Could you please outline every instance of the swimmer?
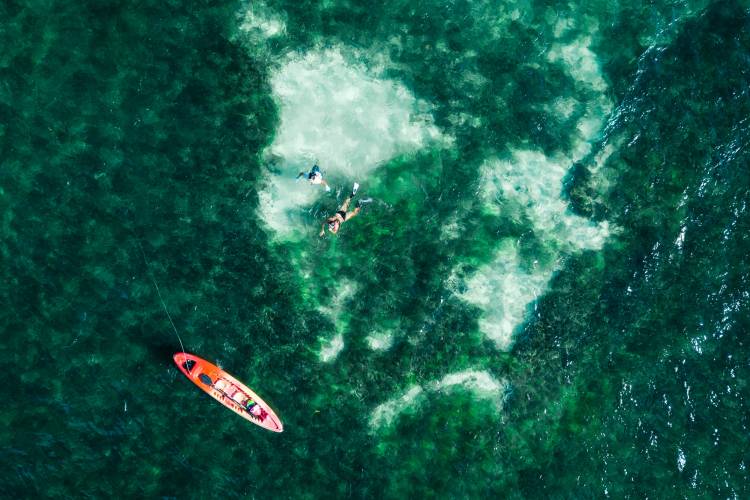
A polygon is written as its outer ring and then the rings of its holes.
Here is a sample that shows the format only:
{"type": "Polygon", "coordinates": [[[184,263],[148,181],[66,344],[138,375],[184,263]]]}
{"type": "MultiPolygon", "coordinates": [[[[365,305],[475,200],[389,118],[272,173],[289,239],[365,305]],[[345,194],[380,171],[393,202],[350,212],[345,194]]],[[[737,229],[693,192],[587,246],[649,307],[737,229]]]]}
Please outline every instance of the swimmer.
{"type": "Polygon", "coordinates": [[[371,202],[372,200],[368,198],[364,199],[358,201],[354,210],[349,212],[348,209],[351,200],[358,190],[359,184],[355,182],[351,193],[344,201],[344,202],[339,209],[333,216],[326,219],[321,228],[319,235],[322,238],[325,234],[326,225],[331,233],[336,234],[343,223],[347,220],[349,220],[354,217],[360,212],[362,204],[371,202]]]}
{"type": "Polygon", "coordinates": [[[307,178],[311,184],[322,184],[328,193],[331,189],[327,182],[323,179],[323,175],[319,167],[316,162],[309,173],[301,172],[298,175],[296,179],[297,181],[301,177],[307,176],[307,178]]]}

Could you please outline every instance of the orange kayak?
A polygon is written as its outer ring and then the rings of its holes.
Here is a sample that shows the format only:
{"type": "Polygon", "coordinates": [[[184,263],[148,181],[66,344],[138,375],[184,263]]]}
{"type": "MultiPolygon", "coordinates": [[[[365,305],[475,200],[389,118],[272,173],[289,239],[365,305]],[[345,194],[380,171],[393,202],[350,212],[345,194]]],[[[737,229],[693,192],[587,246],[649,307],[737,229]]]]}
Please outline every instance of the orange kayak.
{"type": "Polygon", "coordinates": [[[283,425],[272,409],[255,393],[246,386],[217,366],[195,355],[181,352],[174,354],[173,358],[180,371],[205,392],[228,408],[247,420],[274,432],[283,432],[283,425]]]}

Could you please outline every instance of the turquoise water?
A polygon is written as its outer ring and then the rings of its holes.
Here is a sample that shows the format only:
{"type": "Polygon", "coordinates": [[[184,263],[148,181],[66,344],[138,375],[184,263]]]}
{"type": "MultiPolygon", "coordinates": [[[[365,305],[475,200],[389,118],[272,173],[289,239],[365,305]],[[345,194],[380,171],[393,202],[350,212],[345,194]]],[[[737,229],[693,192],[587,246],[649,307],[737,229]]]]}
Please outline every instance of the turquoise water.
{"type": "Polygon", "coordinates": [[[748,497],[748,329],[750,325],[750,152],[750,6],[745,2],[356,2],[4,2],[0,7],[0,255],[4,378],[0,433],[0,493],[4,497],[258,497],[641,498],[748,497]],[[181,378],[170,357],[180,348],[150,278],[154,276],[188,351],[216,362],[257,391],[284,420],[285,433],[271,434],[236,417],[181,378]],[[336,236],[317,237],[321,221],[336,210],[355,180],[372,202],[336,236]],[[293,180],[317,160],[333,191],[293,180]]]}

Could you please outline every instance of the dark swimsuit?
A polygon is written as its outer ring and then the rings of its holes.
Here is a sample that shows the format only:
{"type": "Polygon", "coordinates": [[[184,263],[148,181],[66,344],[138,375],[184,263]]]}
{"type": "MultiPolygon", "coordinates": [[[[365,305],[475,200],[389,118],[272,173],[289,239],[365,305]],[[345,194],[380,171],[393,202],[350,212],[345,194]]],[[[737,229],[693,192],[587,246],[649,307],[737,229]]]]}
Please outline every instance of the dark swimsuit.
{"type": "Polygon", "coordinates": [[[342,218],[345,222],[346,218],[346,213],[347,212],[340,210],[336,212],[337,214],[341,215],[342,218]]]}

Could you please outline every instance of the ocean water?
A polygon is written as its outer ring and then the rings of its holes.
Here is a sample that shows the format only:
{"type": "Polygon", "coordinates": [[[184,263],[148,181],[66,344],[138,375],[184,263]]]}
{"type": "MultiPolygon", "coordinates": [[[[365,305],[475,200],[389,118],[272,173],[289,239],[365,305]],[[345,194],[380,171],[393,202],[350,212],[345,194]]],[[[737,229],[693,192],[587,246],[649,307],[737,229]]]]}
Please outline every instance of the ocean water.
{"type": "Polygon", "coordinates": [[[0,496],[7,498],[711,498],[749,497],[750,161],[750,4],[743,1],[371,1],[157,2],[5,0],[0,6],[0,320],[4,374],[0,420],[0,496]],[[217,362],[268,400],[285,424],[284,434],[271,434],[238,418],[179,376],[170,356],[181,349],[152,282],[154,277],[187,351],[217,362]],[[335,236],[318,237],[321,221],[336,210],[356,180],[371,202],[335,236]],[[316,162],[333,190],[293,179],[316,162]]]}

